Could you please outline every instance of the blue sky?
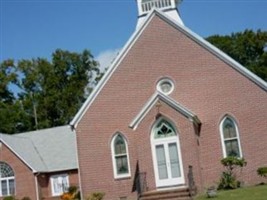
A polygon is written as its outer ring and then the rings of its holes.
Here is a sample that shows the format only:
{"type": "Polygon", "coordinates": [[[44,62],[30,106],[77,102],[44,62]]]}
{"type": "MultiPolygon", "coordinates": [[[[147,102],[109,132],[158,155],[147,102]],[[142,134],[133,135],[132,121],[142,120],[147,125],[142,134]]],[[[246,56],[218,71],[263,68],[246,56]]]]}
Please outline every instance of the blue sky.
{"type": "MultiPolygon", "coordinates": [[[[53,51],[58,48],[73,51],[80,52],[85,49],[89,49],[95,58],[101,60],[110,59],[126,42],[134,31],[137,20],[137,9],[135,0],[0,0],[0,61],[10,58],[17,60],[22,58],[26,59],[40,57],[50,59],[53,51]]],[[[215,34],[224,35],[247,29],[262,30],[267,30],[267,0],[184,0],[179,7],[182,20],[186,26],[201,36],[205,37],[215,34]]]]}

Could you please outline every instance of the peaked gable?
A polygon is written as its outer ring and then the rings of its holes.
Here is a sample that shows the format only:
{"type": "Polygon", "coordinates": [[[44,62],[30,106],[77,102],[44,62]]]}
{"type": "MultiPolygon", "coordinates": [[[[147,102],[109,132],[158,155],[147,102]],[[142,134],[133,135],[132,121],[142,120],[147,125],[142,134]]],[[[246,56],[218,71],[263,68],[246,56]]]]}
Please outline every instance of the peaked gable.
{"type": "Polygon", "coordinates": [[[162,93],[157,91],[146,103],[135,118],[133,120],[130,124],[129,127],[135,130],[139,124],[145,116],[151,109],[157,103],[161,101],[165,103],[172,108],[180,113],[191,121],[196,125],[199,127],[201,124],[201,123],[197,116],[192,112],[188,109],[183,106],[170,97],[162,93]]]}
{"type": "Polygon", "coordinates": [[[78,167],[76,155],[76,141],[75,135],[71,130],[70,126],[61,126],[63,127],[58,127],[34,131],[11,135],[4,134],[0,134],[0,140],[16,155],[34,172],[47,172],[60,171],[72,169],[77,169],[78,167]]]}
{"type": "MultiPolygon", "coordinates": [[[[140,28],[140,29],[136,30],[114,61],[105,74],[92,93],[87,99],[83,105],[73,119],[69,125],[76,127],[79,122],[88,109],[94,101],[100,92],[116,70],[121,63],[128,54],[131,49],[136,43],[144,33],[151,22],[154,18],[158,17],[167,24],[177,30],[185,36],[193,41],[219,59],[230,67],[238,72],[254,83],[259,87],[265,91],[267,91],[267,83],[248,70],[240,64],[234,60],[217,48],[209,43],[201,37],[196,34],[186,27],[178,24],[160,11],[154,9],[148,16],[147,18],[140,28]]],[[[162,38],[162,40],[166,40],[169,38],[162,38]]],[[[191,57],[187,59],[194,59],[194,57],[191,57]]],[[[150,36],[153,37],[153,35],[150,36]]]]}

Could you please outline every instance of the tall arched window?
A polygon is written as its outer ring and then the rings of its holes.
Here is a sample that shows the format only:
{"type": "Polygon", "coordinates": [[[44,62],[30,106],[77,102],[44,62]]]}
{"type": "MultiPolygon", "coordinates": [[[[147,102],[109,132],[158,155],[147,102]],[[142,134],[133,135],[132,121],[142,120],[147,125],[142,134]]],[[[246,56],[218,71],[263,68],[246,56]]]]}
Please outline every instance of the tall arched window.
{"type": "Polygon", "coordinates": [[[223,150],[224,157],[233,156],[238,157],[242,157],[242,153],[241,151],[240,140],[239,135],[238,128],[235,121],[232,117],[228,116],[227,116],[223,118],[223,119],[220,126],[221,138],[222,142],[223,150]]]}
{"type": "Polygon", "coordinates": [[[14,173],[12,169],[8,164],[4,162],[0,162],[0,196],[5,196],[14,195],[15,193],[15,178],[14,173]]]}
{"type": "Polygon", "coordinates": [[[128,152],[128,147],[127,142],[123,135],[119,133],[113,137],[111,145],[112,149],[113,168],[114,172],[114,177],[116,178],[120,178],[129,177],[130,175],[129,157],[128,152]]]}

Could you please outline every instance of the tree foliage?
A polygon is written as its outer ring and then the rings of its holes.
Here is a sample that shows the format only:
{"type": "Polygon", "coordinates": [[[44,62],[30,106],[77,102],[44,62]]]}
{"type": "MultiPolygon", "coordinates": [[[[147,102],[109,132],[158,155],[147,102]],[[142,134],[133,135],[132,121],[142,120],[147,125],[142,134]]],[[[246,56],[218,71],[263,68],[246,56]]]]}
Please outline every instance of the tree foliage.
{"type": "Polygon", "coordinates": [[[8,60],[1,63],[0,76],[0,109],[1,113],[0,118],[0,132],[9,133],[13,133],[57,126],[67,124],[73,117],[78,110],[85,99],[99,79],[100,75],[98,63],[93,58],[89,51],[85,50],[81,53],[70,52],[58,49],[52,55],[51,61],[41,58],[27,60],[23,59],[16,62],[13,60],[8,60]]]}
{"type": "Polygon", "coordinates": [[[217,35],[211,36],[206,39],[211,43],[220,49],[234,59],[247,68],[267,82],[267,32],[259,30],[255,32],[256,31],[250,30],[244,30],[246,31],[234,33],[230,35],[223,36],[217,35]]]}

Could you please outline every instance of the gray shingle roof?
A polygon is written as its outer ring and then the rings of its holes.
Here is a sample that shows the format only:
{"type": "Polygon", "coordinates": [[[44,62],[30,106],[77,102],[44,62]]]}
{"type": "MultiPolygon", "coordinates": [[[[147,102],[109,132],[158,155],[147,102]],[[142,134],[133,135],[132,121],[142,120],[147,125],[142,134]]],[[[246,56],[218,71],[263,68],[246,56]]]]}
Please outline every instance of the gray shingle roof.
{"type": "Polygon", "coordinates": [[[60,171],[78,168],[77,160],[76,145],[76,141],[75,132],[73,132],[69,126],[63,126],[35,131],[34,131],[17,134],[12,135],[0,134],[0,140],[6,145],[24,162],[35,172],[47,172],[60,171]]]}

